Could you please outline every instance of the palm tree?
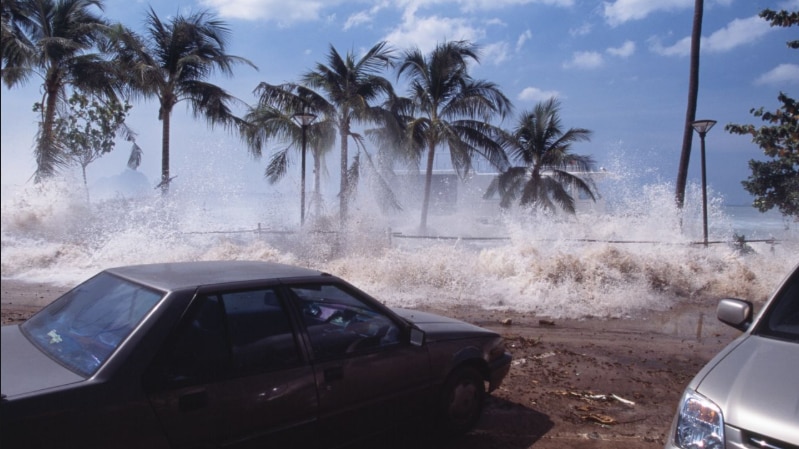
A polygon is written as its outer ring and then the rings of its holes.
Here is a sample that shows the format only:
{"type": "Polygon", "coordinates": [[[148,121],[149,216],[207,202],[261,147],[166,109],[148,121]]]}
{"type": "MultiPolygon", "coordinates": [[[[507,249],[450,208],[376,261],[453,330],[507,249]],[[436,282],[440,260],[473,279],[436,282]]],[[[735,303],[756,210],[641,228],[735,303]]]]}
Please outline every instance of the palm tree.
{"type": "Polygon", "coordinates": [[[276,183],[286,175],[290,159],[290,151],[302,152],[303,129],[296,117],[300,114],[312,114],[317,117],[306,129],[306,150],[310,152],[312,157],[314,182],[312,202],[318,218],[321,207],[321,174],[324,155],[333,147],[336,131],[333,122],[325,115],[325,111],[314,109],[314,104],[325,104],[324,99],[319,98],[317,94],[302,86],[291,83],[277,85],[261,82],[254,91],[259,98],[257,105],[250,107],[244,118],[244,123],[240,131],[251,153],[260,158],[263,148],[271,140],[287,145],[273,154],[266,168],[265,175],[270,183],[276,183]]]}
{"type": "Polygon", "coordinates": [[[695,120],[699,83],[699,70],[701,35],[703,15],[703,0],[695,0],[693,23],[691,41],[691,51],[689,71],[689,80],[688,99],[686,113],[686,118],[683,131],[683,141],[677,176],[675,196],[676,203],[679,208],[683,208],[687,176],[694,130],[691,123],[695,120]]]}
{"type": "Polygon", "coordinates": [[[43,78],[40,127],[35,151],[37,163],[35,178],[36,183],[55,174],[58,167],[64,164],[63,143],[58,141],[54,130],[57,107],[66,101],[68,86],[82,91],[114,98],[115,65],[94,51],[101,42],[108,27],[105,21],[91,10],[96,8],[102,11],[102,2],[98,0],[30,0],[4,1],[2,11],[2,48],[3,60],[2,79],[9,88],[24,83],[34,74],[43,78]]]}
{"type": "Polygon", "coordinates": [[[151,7],[146,17],[147,29],[146,39],[126,30],[121,30],[116,37],[117,50],[128,72],[132,96],[157,97],[160,103],[158,119],[162,121],[162,167],[160,187],[163,193],[168,193],[170,179],[170,121],[174,106],[181,101],[188,101],[196,117],[205,117],[210,126],[220,124],[226,127],[236,127],[241,121],[231,113],[231,105],[236,99],[222,88],[206,81],[217,70],[230,77],[234,63],[244,63],[256,68],[251,62],[243,58],[227,54],[226,47],[230,31],[226,24],[204,10],[186,16],[180,15],[173,17],[168,23],[162,22],[151,7]]]}
{"type": "Polygon", "coordinates": [[[28,37],[25,30],[29,30],[33,24],[24,11],[22,0],[0,0],[0,17],[2,26],[0,36],[0,44],[2,47],[2,70],[3,78],[5,78],[5,66],[15,67],[24,66],[28,63],[25,61],[33,56],[34,46],[28,37]]]}
{"type": "Polygon", "coordinates": [[[358,59],[350,51],[344,57],[331,45],[327,58],[327,65],[318,62],[315,68],[302,76],[302,83],[311,90],[325,95],[309,95],[312,109],[320,111],[334,123],[340,139],[341,160],[340,165],[340,221],[342,225],[347,221],[348,205],[354,185],[350,179],[348,141],[351,137],[360,148],[364,148],[364,137],[351,129],[354,124],[365,124],[378,122],[384,114],[381,108],[373,104],[382,96],[393,96],[393,87],[387,79],[379,75],[380,71],[390,66],[393,60],[392,51],[385,42],[379,42],[358,59]]]}
{"type": "Polygon", "coordinates": [[[520,165],[507,168],[491,182],[484,197],[489,198],[498,192],[501,199],[500,205],[504,208],[509,207],[518,197],[520,205],[527,205],[547,210],[554,210],[556,205],[569,213],[575,213],[574,200],[567,187],[575,188],[595,200],[592,186],[572,171],[582,172],[589,171],[594,163],[591,157],[571,153],[571,145],[576,142],[590,140],[591,131],[580,128],[572,128],[563,132],[559,114],[560,104],[556,99],[552,98],[545,102],[537,104],[533,110],[522,113],[515,128],[510,133],[504,132],[500,133],[498,140],[508,154],[509,159],[520,165]]]}
{"type": "Polygon", "coordinates": [[[448,147],[453,167],[463,176],[471,167],[472,158],[476,155],[481,155],[494,165],[502,164],[505,156],[497,142],[493,140],[494,127],[489,122],[497,116],[504,117],[512,108],[510,102],[494,83],[472,79],[468,72],[470,61],[479,62],[476,46],[465,41],[454,41],[438,44],[427,58],[417,49],[407,51],[399,65],[398,78],[406,73],[409,80],[409,96],[415,110],[413,117],[405,128],[406,136],[402,141],[420,159],[423,153],[427,151],[424,194],[420,226],[421,232],[426,229],[431,190],[433,167],[436,149],[443,145],[448,147]]]}

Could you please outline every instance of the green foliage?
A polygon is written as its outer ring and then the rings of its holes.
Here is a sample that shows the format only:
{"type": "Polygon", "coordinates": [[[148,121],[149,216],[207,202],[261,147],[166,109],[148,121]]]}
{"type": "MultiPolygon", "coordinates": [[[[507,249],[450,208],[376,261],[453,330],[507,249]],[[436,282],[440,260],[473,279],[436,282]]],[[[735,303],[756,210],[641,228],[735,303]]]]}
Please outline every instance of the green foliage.
{"type": "Polygon", "coordinates": [[[103,5],[101,0],[3,0],[2,5],[2,81],[10,88],[24,84],[32,78],[41,76],[42,101],[39,110],[41,118],[35,151],[37,166],[35,177],[36,183],[55,174],[66,161],[63,159],[64,151],[55,132],[57,110],[66,107],[63,103],[69,87],[109,98],[115,98],[116,68],[100,51],[108,25],[101,15],[103,5]]]}
{"type": "Polygon", "coordinates": [[[500,145],[493,138],[498,129],[490,123],[496,118],[503,119],[512,109],[512,104],[496,84],[485,80],[474,79],[469,72],[471,66],[479,63],[479,48],[469,41],[449,41],[438,44],[428,55],[417,48],[406,51],[398,66],[398,78],[405,77],[408,82],[408,104],[405,112],[402,133],[399,140],[408,154],[421,161],[426,152],[424,194],[421,213],[420,230],[426,229],[432,191],[432,179],[436,149],[444,148],[448,150],[452,166],[462,178],[472,169],[473,157],[480,155],[495,167],[507,166],[507,158],[500,145]]]}
{"type": "Polygon", "coordinates": [[[123,105],[114,100],[102,103],[95,98],[90,100],[84,95],[75,92],[68,101],[69,107],[68,113],[60,116],[57,120],[57,126],[65,147],[69,152],[69,156],[83,165],[90,163],[103,155],[113,150],[117,132],[123,124],[131,107],[127,102],[123,105]]]}
{"type": "Polygon", "coordinates": [[[592,169],[594,162],[591,157],[572,153],[572,144],[590,140],[591,131],[583,128],[570,128],[564,131],[560,117],[560,102],[552,98],[547,101],[538,103],[532,111],[522,111],[514,128],[509,131],[501,131],[498,136],[498,140],[508,155],[509,160],[517,165],[507,167],[494,179],[485,192],[484,198],[491,198],[498,193],[503,208],[508,208],[518,200],[519,205],[530,207],[534,210],[553,212],[559,208],[567,213],[575,214],[575,202],[572,194],[580,192],[595,201],[594,187],[590,178],[585,179],[574,172],[586,172],[592,169]]]}
{"type": "Polygon", "coordinates": [[[170,175],[170,140],[171,116],[174,106],[179,102],[186,101],[195,118],[205,118],[210,126],[220,125],[232,130],[241,126],[241,120],[233,114],[232,108],[239,100],[222,88],[208,81],[217,72],[231,77],[233,65],[242,63],[256,68],[249,60],[226,53],[231,31],[227,24],[208,11],[202,11],[173,16],[167,21],[162,21],[151,6],[145,18],[146,32],[144,37],[122,27],[114,29],[110,41],[116,55],[119,69],[126,74],[126,88],[134,98],[156,98],[160,104],[158,119],[162,121],[162,163],[160,187],[164,195],[168,192],[169,184],[174,177],[170,175]]]}
{"type": "MultiPolygon", "coordinates": [[[[774,11],[769,9],[765,9],[758,15],[762,18],[770,22],[771,26],[788,27],[795,25],[799,25],[799,11],[774,11]]],[[[789,48],[799,49],[799,39],[786,42],[789,48]]]]}
{"type": "MultiPolygon", "coordinates": [[[[55,139],[63,152],[62,156],[65,161],[72,161],[83,168],[85,184],[85,169],[91,163],[113,150],[117,133],[124,128],[126,138],[131,139],[131,132],[124,127],[124,122],[131,107],[128,103],[121,104],[113,99],[103,103],[95,97],[88,98],[84,93],[74,92],[55,120],[54,133],[55,139]]],[[[42,105],[37,102],[34,106],[34,111],[41,111],[42,105]]]]}
{"type": "MultiPolygon", "coordinates": [[[[765,212],[776,207],[783,215],[799,217],[799,122],[796,117],[799,110],[796,100],[781,92],[778,97],[781,106],[775,111],[765,111],[762,107],[758,109],[753,108],[749,112],[767,124],[758,128],[753,125],[728,124],[724,129],[733,134],[752,136],[752,141],[763,149],[764,153],[770,160],[764,161],[750,160],[749,165],[752,175],[742,183],[745,189],[755,197],[753,204],[760,212],[765,212]]],[[[788,27],[799,24],[799,12],[773,11],[766,9],[759,16],[770,21],[772,26],[788,27]]],[[[792,48],[799,48],[799,41],[792,41],[787,44],[792,48]]]]}

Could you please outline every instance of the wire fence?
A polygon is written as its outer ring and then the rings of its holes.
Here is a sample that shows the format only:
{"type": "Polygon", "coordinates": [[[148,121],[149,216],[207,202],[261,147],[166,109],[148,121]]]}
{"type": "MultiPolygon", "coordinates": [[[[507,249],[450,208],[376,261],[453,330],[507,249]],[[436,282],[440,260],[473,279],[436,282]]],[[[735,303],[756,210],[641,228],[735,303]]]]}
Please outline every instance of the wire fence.
{"type": "MultiPolygon", "coordinates": [[[[568,239],[534,239],[534,241],[547,242],[568,242],[614,244],[640,244],[663,245],[715,245],[722,244],[743,247],[750,243],[765,243],[773,246],[781,242],[775,238],[763,239],[746,239],[742,237],[735,237],[728,240],[697,241],[683,242],[668,242],[651,240],[594,239],[590,238],[568,239]]],[[[396,240],[460,241],[465,242],[494,242],[511,241],[511,238],[506,236],[488,237],[450,236],[411,235],[393,231],[387,227],[386,234],[391,245],[396,240]]],[[[184,232],[186,234],[252,234],[257,236],[274,235],[287,236],[301,234],[297,231],[268,229],[259,223],[255,229],[233,230],[194,231],[184,232]]],[[[312,230],[303,233],[310,234],[322,234],[339,236],[340,232],[333,231],[312,230]]]]}

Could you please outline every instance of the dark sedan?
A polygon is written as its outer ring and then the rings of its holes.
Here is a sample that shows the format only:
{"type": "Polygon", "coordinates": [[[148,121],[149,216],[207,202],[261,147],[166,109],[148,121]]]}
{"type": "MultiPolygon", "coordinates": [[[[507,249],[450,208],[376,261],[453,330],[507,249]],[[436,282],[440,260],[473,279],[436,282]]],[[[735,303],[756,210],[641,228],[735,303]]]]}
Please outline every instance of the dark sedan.
{"type": "Polygon", "coordinates": [[[417,422],[449,435],[469,431],[480,417],[485,394],[498,387],[509,370],[511,359],[498,334],[464,322],[424,312],[388,308],[340,278],[315,270],[264,262],[224,261],[141,265],[107,269],[74,288],[22,324],[2,327],[2,447],[167,448],[322,446],[339,446],[408,422],[417,422]]]}

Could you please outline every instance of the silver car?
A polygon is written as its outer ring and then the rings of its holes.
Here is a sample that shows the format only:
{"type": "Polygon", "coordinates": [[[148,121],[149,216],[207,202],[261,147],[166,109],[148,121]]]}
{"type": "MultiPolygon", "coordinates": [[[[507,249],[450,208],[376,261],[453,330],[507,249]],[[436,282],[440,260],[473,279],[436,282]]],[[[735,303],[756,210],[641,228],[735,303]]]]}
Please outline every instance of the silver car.
{"type": "Polygon", "coordinates": [[[666,444],[666,449],[693,449],[704,448],[715,449],[750,448],[799,449],[799,265],[785,279],[758,315],[754,316],[752,302],[736,299],[724,299],[718,304],[717,315],[719,320],[745,332],[709,362],[688,385],[683,395],[666,444]]]}

